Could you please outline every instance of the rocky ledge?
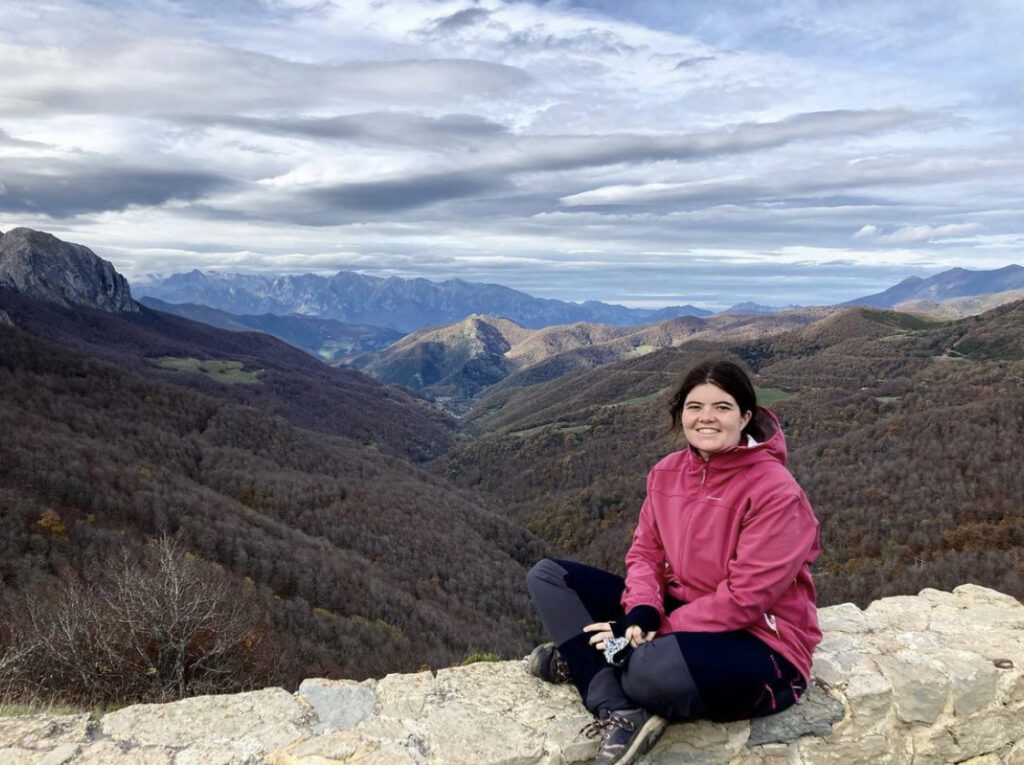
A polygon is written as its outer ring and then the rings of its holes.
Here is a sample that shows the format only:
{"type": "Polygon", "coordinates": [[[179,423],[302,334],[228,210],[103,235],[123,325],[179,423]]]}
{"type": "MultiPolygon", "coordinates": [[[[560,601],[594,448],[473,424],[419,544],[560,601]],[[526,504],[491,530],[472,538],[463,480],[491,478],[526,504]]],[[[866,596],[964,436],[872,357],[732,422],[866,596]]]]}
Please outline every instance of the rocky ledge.
{"type": "MultiPolygon", "coordinates": [[[[531,765],[588,762],[597,746],[577,733],[590,720],[571,687],[548,685],[525,674],[522,663],[501,661],[365,681],[306,680],[295,695],[280,689],[189,699],[170,704],[129,706],[92,723],[87,715],[0,718],[0,764],[124,763],[186,765],[270,763],[280,765],[464,763],[468,765],[531,765]]],[[[723,763],[753,765],[884,763],[952,763],[1024,765],[1024,607],[1012,597],[974,585],[961,585],[951,593],[928,589],[917,595],[880,599],[863,611],[849,603],[820,610],[825,637],[814,662],[814,682],[800,705],[768,718],[724,724],[703,721],[674,724],[641,763],[723,763]]]]}

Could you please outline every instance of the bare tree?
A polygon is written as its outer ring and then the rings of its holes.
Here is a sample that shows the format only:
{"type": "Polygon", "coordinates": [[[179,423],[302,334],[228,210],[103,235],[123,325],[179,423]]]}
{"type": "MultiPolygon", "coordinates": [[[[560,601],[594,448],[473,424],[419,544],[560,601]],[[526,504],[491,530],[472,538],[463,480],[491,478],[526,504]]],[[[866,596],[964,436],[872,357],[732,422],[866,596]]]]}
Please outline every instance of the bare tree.
{"type": "Polygon", "coordinates": [[[113,632],[121,636],[116,651],[128,653],[123,659],[145,678],[158,697],[184,697],[195,693],[245,685],[252,668],[249,663],[264,637],[266,626],[255,617],[253,599],[244,597],[220,567],[203,561],[184,550],[167,536],[150,543],[149,561],[123,564],[109,589],[103,592],[105,609],[113,621],[113,632]]]}
{"type": "Polygon", "coordinates": [[[140,559],[134,560],[126,553],[109,575],[95,583],[86,584],[67,573],[48,596],[43,590],[5,601],[5,629],[0,638],[0,683],[24,694],[79,699],[94,702],[114,701],[165,700],[201,693],[233,691],[268,683],[277,667],[269,652],[267,619],[252,594],[220,568],[185,551],[178,541],[164,537],[150,541],[140,559]]]}

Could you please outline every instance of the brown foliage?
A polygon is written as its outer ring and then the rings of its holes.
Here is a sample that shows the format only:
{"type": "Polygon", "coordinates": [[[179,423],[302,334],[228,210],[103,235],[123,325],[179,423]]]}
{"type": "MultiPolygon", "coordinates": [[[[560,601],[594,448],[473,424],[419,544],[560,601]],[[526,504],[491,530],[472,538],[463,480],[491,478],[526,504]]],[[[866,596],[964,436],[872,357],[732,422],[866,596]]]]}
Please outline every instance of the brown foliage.
{"type": "Polygon", "coordinates": [[[452,478],[508,499],[512,514],[567,556],[618,571],[641,503],[645,472],[659,457],[682,446],[664,438],[666,387],[700,355],[736,354],[757,372],[757,386],[786,390],[792,395],[771,405],[784,423],[790,450],[789,466],[809,495],[822,523],[823,554],[815,570],[822,604],[851,600],[861,603],[886,595],[976,581],[1024,598],[1024,581],[1016,564],[1024,553],[1024,395],[1024,364],[1019,360],[1024,328],[1024,302],[947,325],[887,311],[855,309],[839,312],[809,327],[767,339],[729,346],[690,343],[627,362],[485,397],[471,417],[483,433],[450,455],[445,469],[452,478]],[[972,348],[973,358],[955,351],[972,348]]]}
{"type": "Polygon", "coordinates": [[[9,596],[3,606],[7,630],[0,648],[0,684],[21,697],[47,696],[88,703],[123,703],[127,701],[165,701],[199,693],[239,690],[271,684],[287,669],[273,650],[269,626],[251,591],[235,584],[220,567],[207,563],[166,537],[150,542],[141,560],[132,560],[128,551],[113,569],[87,582],[68,572],[55,586],[9,596]]]}

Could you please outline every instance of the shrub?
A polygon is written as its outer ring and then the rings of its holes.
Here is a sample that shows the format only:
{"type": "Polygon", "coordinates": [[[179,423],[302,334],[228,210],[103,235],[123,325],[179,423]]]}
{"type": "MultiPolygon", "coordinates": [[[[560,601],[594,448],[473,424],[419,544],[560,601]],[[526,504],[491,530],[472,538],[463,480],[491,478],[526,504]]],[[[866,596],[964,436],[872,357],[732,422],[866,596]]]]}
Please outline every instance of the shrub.
{"type": "Polygon", "coordinates": [[[166,537],[150,542],[140,560],[133,561],[127,556],[108,574],[87,585],[74,575],[66,574],[56,587],[8,597],[4,605],[6,629],[0,635],[0,681],[14,696],[59,698],[92,704],[171,700],[196,694],[234,691],[269,684],[276,666],[270,652],[267,621],[251,596],[220,568],[184,551],[178,543],[166,537]]]}

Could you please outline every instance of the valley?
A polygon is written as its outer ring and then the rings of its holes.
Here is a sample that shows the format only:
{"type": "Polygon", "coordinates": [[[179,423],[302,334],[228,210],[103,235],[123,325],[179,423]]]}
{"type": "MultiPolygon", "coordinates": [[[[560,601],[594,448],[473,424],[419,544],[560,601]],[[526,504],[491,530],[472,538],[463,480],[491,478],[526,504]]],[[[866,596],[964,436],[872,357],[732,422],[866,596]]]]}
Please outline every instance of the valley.
{"type": "MultiPolygon", "coordinates": [[[[562,556],[620,571],[652,463],[682,445],[668,433],[667,401],[685,368],[709,356],[734,357],[754,373],[759,396],[783,421],[789,445],[789,466],[808,494],[821,522],[823,553],[814,570],[821,606],[973,582],[1024,598],[1024,442],[1024,301],[1008,302],[963,319],[858,306],[798,308],[767,314],[674,317],[634,327],[583,323],[533,328],[483,315],[413,333],[358,362],[381,379],[331,365],[263,333],[223,329],[137,304],[121,290],[115,302],[102,297],[106,266],[90,252],[61,250],[74,258],[78,284],[0,278],[0,422],[6,437],[0,444],[0,610],[0,656],[81,588],[101,594],[116,583],[120,559],[153,573],[152,547],[168,537],[207,567],[251,617],[252,673],[221,689],[297,681],[313,675],[363,677],[454,664],[477,655],[520,656],[541,637],[522,586],[526,570],[541,555],[562,556]]],[[[16,255],[31,237],[7,233],[0,244],[16,255]]],[[[161,698],[154,685],[142,698],[161,698]]]]}

